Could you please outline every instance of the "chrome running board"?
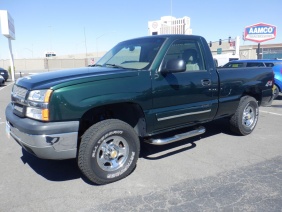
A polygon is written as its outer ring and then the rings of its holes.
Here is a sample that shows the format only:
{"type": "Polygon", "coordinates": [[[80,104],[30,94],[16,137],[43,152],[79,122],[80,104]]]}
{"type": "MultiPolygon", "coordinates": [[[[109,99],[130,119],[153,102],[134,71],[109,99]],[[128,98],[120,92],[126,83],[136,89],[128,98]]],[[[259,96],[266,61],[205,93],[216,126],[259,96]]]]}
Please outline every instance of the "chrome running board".
{"type": "Polygon", "coordinates": [[[150,139],[144,141],[146,142],[155,145],[163,145],[167,144],[181,140],[192,137],[205,133],[206,130],[205,129],[203,126],[199,126],[197,129],[184,133],[172,136],[173,137],[170,137],[162,139],[150,139]]]}

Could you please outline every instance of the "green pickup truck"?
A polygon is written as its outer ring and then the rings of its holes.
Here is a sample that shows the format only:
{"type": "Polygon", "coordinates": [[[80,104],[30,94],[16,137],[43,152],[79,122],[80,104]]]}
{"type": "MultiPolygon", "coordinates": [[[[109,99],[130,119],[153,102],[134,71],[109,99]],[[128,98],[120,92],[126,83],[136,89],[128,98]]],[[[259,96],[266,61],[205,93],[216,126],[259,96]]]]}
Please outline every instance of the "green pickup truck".
{"type": "Polygon", "coordinates": [[[216,69],[210,50],[204,37],[188,35],[158,35],[132,39],[119,43],[97,62],[94,67],[86,67],[77,69],[56,71],[29,76],[18,79],[12,88],[11,102],[6,109],[6,132],[11,136],[27,151],[40,158],[57,160],[75,158],[82,173],[91,181],[97,184],[106,184],[122,179],[132,172],[138,160],[140,151],[140,142],[148,142],[153,145],[161,145],[177,141],[201,134],[205,132],[203,124],[220,118],[229,118],[231,129],[239,135],[248,135],[253,131],[257,123],[259,114],[259,106],[271,105],[272,99],[272,89],[274,81],[274,76],[271,68],[247,68],[230,69],[226,68],[216,69]],[[180,134],[173,133],[179,128],[190,129],[180,134]],[[163,137],[164,133],[170,131],[170,137],[163,137]]]}

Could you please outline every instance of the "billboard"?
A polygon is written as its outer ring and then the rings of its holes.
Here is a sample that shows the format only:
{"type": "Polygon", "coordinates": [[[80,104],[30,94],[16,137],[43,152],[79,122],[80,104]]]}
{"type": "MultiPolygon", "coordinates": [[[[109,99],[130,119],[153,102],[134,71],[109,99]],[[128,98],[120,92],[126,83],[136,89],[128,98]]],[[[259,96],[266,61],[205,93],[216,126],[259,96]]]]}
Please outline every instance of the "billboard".
{"type": "Polygon", "coordinates": [[[2,30],[2,34],[8,38],[13,39],[11,40],[15,40],[15,32],[14,21],[13,19],[6,10],[0,10],[1,26],[2,30]]]}
{"type": "Polygon", "coordinates": [[[247,40],[253,41],[259,43],[273,39],[277,38],[276,37],[277,30],[276,26],[275,26],[268,24],[262,23],[258,23],[253,25],[245,27],[244,34],[244,39],[247,40]]]}

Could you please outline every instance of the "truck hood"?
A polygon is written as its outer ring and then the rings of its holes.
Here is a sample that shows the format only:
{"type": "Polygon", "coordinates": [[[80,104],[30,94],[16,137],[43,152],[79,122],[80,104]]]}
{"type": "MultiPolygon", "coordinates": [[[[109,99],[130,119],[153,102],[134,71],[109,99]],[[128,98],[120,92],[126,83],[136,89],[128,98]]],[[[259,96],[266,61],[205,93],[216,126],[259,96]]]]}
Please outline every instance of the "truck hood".
{"type": "Polygon", "coordinates": [[[117,68],[95,67],[84,67],[86,68],[81,68],[65,70],[54,71],[31,75],[26,77],[21,78],[17,80],[16,84],[29,90],[42,89],[55,89],[66,86],[70,85],[83,83],[93,81],[103,80],[115,78],[132,77],[138,75],[138,71],[134,70],[123,69],[117,68]]]}

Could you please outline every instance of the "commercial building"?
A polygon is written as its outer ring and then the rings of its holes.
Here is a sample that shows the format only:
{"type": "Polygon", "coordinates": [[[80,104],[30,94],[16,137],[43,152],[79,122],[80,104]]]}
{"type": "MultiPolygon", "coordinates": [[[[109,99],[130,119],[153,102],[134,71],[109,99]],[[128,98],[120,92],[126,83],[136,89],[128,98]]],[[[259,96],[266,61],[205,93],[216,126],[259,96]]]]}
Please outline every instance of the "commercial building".
{"type": "MultiPolygon", "coordinates": [[[[265,44],[261,43],[260,47],[259,56],[260,58],[265,59],[273,59],[277,58],[278,59],[282,59],[282,43],[270,44],[265,44]]],[[[257,57],[257,55],[258,45],[254,44],[256,45],[247,45],[241,46],[240,51],[240,58],[243,59],[247,59],[252,58],[256,59],[257,57]]]]}
{"type": "Polygon", "coordinates": [[[192,30],[190,27],[190,18],[186,16],[185,16],[182,18],[178,18],[178,19],[172,16],[162,16],[160,20],[150,21],[148,23],[148,34],[151,35],[173,34],[192,34],[192,30]]]}
{"type": "MultiPolygon", "coordinates": [[[[272,59],[277,58],[282,59],[282,43],[274,44],[267,44],[261,43],[258,55],[258,44],[250,45],[240,45],[240,36],[235,37],[223,38],[213,42],[209,42],[211,51],[213,55],[218,61],[222,65],[226,63],[231,60],[238,59],[255,59],[259,58],[266,59],[272,59]]],[[[176,18],[172,16],[163,16],[160,20],[148,21],[148,34],[151,35],[174,34],[192,34],[192,30],[190,27],[190,18],[186,16],[182,18],[176,18]]]]}
{"type": "Polygon", "coordinates": [[[210,48],[214,58],[218,59],[218,64],[219,66],[223,65],[231,60],[238,59],[282,59],[282,43],[270,44],[266,44],[262,43],[260,44],[259,55],[258,52],[258,44],[248,45],[239,45],[240,39],[238,35],[235,40],[231,38],[231,42],[228,42],[228,39],[223,40],[220,46],[218,42],[213,42],[211,47],[210,48]]]}

